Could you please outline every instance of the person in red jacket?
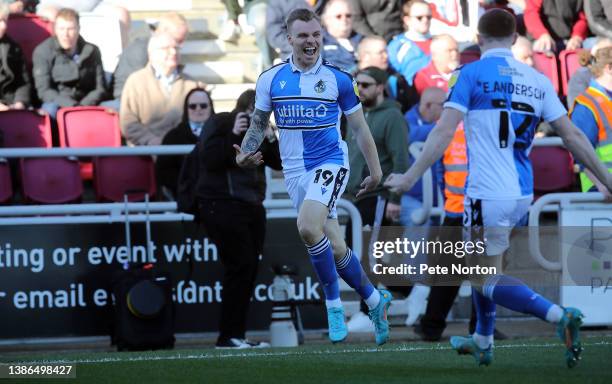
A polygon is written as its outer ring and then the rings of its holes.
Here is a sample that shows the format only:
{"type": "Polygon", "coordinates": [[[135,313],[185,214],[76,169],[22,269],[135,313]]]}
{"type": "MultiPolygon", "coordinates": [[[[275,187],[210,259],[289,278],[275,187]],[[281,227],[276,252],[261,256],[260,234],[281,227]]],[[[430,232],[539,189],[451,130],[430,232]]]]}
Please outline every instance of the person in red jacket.
{"type": "Polygon", "coordinates": [[[583,8],[583,0],[527,0],[524,14],[524,18],[528,33],[535,39],[533,50],[540,52],[558,52],[565,48],[569,50],[581,48],[583,40],[587,37],[588,29],[588,23],[583,8]]]}
{"type": "Polygon", "coordinates": [[[442,34],[434,37],[430,46],[431,52],[431,61],[426,67],[422,69],[415,75],[414,81],[415,89],[420,96],[427,87],[433,87],[443,88],[444,92],[448,90],[448,82],[453,72],[460,65],[458,45],[454,38],[447,34],[442,34]]]}

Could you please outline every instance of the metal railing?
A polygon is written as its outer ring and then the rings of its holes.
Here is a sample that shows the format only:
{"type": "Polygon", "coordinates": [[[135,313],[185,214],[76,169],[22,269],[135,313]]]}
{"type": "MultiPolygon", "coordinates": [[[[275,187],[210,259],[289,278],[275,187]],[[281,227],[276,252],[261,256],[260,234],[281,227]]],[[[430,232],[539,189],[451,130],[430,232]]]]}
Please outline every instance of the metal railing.
{"type": "Polygon", "coordinates": [[[73,147],[55,148],[0,148],[0,158],[44,157],[80,157],[103,156],[122,156],[145,155],[176,155],[187,154],[193,149],[194,145],[159,145],[155,146],[132,146],[110,147],[85,147],[77,148],[73,147]]]}
{"type": "Polygon", "coordinates": [[[536,262],[543,268],[550,271],[562,271],[562,263],[558,261],[551,261],[545,258],[541,253],[539,235],[539,222],[540,216],[546,206],[553,204],[556,212],[561,207],[574,203],[583,202],[604,202],[603,193],[595,192],[586,193],[579,192],[575,193],[558,193],[548,194],[541,197],[530,207],[528,226],[529,247],[530,253],[536,262]]]}

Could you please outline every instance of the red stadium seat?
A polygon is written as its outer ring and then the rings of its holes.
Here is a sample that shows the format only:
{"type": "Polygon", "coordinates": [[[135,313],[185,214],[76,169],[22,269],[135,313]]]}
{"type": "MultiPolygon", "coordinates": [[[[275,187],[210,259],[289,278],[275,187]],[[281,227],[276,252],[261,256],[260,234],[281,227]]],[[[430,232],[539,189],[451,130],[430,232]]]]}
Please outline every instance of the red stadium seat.
{"type": "MultiPolygon", "coordinates": [[[[117,147],[121,146],[121,135],[118,114],[113,110],[102,107],[92,106],[62,108],[58,111],[57,118],[60,140],[60,146],[65,147],[117,147]]],[[[92,179],[93,167],[91,161],[83,161],[81,164],[81,175],[83,179],[92,179]]]]}
{"type": "Polygon", "coordinates": [[[3,133],[4,143],[4,147],[52,147],[52,139],[50,119],[48,115],[40,115],[32,111],[22,110],[9,110],[0,112],[0,129],[3,133]]]}
{"type": "Polygon", "coordinates": [[[22,185],[22,190],[25,202],[44,204],[57,204],[75,202],[79,201],[83,192],[83,187],[79,172],[78,161],[66,158],[23,158],[20,162],[22,185]]]}
{"type": "Polygon", "coordinates": [[[568,84],[569,80],[576,70],[580,68],[579,59],[578,61],[579,55],[582,50],[562,50],[559,56],[561,71],[560,70],[562,89],[563,95],[567,96],[568,90],[568,84]]]}
{"type": "Polygon", "coordinates": [[[11,198],[13,194],[12,184],[11,180],[10,167],[8,162],[5,158],[0,158],[0,203],[4,203],[8,202],[11,198]]]}
{"type": "Polygon", "coordinates": [[[122,202],[127,192],[130,201],[143,201],[146,192],[152,198],[156,192],[156,182],[154,164],[153,159],[149,156],[118,156],[116,157],[95,157],[93,161],[93,172],[94,188],[96,192],[96,197],[98,201],[122,202]]]}
{"type": "Polygon", "coordinates": [[[529,156],[532,164],[534,183],[534,193],[537,198],[547,193],[558,192],[566,192],[571,191],[575,183],[574,162],[570,153],[564,148],[552,146],[534,146],[529,156]]]}
{"type": "Polygon", "coordinates": [[[479,50],[475,50],[469,49],[471,50],[465,50],[460,53],[460,64],[462,65],[470,63],[479,60],[481,56],[481,54],[479,50]]]}
{"type": "Polygon", "coordinates": [[[559,93],[560,89],[559,84],[559,71],[557,62],[557,58],[554,56],[548,56],[541,52],[534,52],[533,58],[535,68],[541,72],[550,79],[556,92],[559,93]]]}
{"type": "Polygon", "coordinates": [[[34,49],[43,41],[53,34],[53,23],[45,19],[33,14],[10,14],[8,21],[6,34],[18,43],[23,50],[28,68],[31,72],[32,66],[32,57],[34,49]]]}

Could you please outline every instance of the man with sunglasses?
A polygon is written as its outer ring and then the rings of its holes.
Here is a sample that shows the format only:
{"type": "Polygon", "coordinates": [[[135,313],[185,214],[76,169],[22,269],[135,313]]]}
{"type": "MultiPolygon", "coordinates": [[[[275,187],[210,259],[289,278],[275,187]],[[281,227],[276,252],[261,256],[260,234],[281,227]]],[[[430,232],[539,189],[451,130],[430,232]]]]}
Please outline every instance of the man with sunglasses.
{"type": "Polygon", "coordinates": [[[352,10],[347,0],[331,0],[325,5],[321,19],[324,28],[323,39],[323,58],[330,63],[337,66],[344,71],[351,72],[355,69],[357,62],[356,52],[358,44],[362,39],[361,35],[353,31],[352,10]]]}
{"type": "Polygon", "coordinates": [[[284,174],[289,195],[298,211],[297,226],[325,295],[330,339],[334,343],[343,341],[348,333],[342,304],[339,293],[338,274],[366,301],[375,329],[376,342],[379,346],[388,340],[389,332],[387,313],[392,297],[388,291],[375,289],[360,265],[359,259],[346,245],[337,219],[336,202],[346,188],[349,172],[347,147],[340,134],[340,114],[346,115],[348,128],[352,131],[367,164],[367,169],[360,170],[365,177],[361,183],[357,196],[375,189],[383,178],[375,144],[363,114],[356,85],[351,75],[322,60],[322,26],[316,15],[308,9],[296,9],[290,13],[286,21],[288,41],[294,51],[286,61],[262,73],[257,81],[255,110],[241,146],[236,146],[236,164],[246,167],[262,165],[263,157],[259,149],[264,139],[270,116],[273,111],[280,134],[279,142],[284,174]]]}
{"type": "Polygon", "coordinates": [[[432,38],[430,32],[432,12],[428,3],[423,0],[411,0],[403,5],[402,10],[403,15],[402,19],[407,30],[403,33],[394,37],[392,41],[388,44],[388,53],[390,65],[404,76],[409,85],[413,85],[413,78],[418,71],[428,65],[431,59],[430,54],[430,46],[432,38]]]}

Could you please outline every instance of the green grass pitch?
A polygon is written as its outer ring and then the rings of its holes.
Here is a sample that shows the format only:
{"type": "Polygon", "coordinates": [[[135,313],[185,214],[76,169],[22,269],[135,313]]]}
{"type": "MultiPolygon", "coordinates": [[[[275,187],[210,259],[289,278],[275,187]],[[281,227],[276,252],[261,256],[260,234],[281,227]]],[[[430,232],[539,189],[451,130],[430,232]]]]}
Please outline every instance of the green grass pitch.
{"type": "MultiPolygon", "coordinates": [[[[308,345],[297,348],[277,348],[242,351],[221,351],[210,349],[120,353],[52,353],[0,358],[0,362],[76,362],[77,380],[58,380],[44,379],[44,383],[60,382],[105,383],[285,383],[289,384],[348,383],[553,383],[589,384],[594,383],[612,383],[612,337],[590,337],[583,340],[584,347],[583,360],[573,369],[566,368],[563,358],[563,347],[557,339],[548,338],[512,340],[496,344],[494,364],[489,367],[478,367],[470,356],[459,356],[445,343],[393,343],[377,348],[370,344],[308,345]]],[[[32,381],[21,379],[13,382],[23,383],[32,381]]],[[[10,380],[0,380],[1,384],[10,380]]]]}

